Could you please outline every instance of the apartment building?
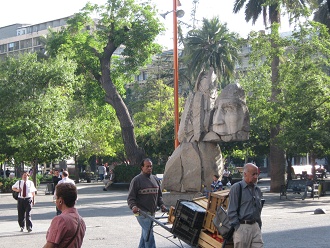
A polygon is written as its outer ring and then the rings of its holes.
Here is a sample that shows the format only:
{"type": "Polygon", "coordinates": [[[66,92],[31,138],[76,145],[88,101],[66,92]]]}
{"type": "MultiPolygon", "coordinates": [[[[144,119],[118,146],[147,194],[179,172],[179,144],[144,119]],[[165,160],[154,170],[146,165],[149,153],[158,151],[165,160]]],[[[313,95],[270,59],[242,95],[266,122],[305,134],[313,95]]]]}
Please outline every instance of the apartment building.
{"type": "Polygon", "coordinates": [[[41,23],[30,25],[32,24],[14,24],[2,27],[0,27],[0,59],[7,56],[11,56],[19,53],[30,52],[34,52],[41,51],[44,47],[41,37],[45,37],[48,33],[48,29],[51,28],[56,31],[61,29],[61,27],[65,26],[68,19],[73,16],[66,17],[41,23]]]}

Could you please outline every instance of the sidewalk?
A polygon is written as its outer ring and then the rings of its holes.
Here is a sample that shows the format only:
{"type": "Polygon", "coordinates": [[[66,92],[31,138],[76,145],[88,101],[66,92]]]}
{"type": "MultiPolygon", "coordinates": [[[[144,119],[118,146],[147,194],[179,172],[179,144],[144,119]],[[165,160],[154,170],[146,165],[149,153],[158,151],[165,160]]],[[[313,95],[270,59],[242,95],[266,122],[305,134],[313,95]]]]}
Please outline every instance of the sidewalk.
{"type": "MultiPolygon", "coordinates": [[[[265,244],[265,248],[309,248],[313,247],[324,248],[330,247],[328,240],[330,229],[330,196],[325,196],[315,200],[308,198],[303,201],[291,194],[287,199],[279,200],[279,193],[269,193],[269,184],[266,179],[262,179],[259,184],[263,191],[266,200],[262,215],[263,224],[262,231],[265,244]],[[328,214],[318,215],[313,215],[315,208],[323,208],[328,214]]],[[[79,199],[76,206],[79,212],[86,222],[87,229],[82,248],[96,247],[101,248],[115,247],[120,248],[129,248],[138,246],[141,229],[126,203],[127,189],[103,191],[103,183],[81,183],[77,185],[79,192],[79,199]]],[[[44,195],[45,185],[43,185],[38,189],[37,202],[32,211],[33,227],[33,233],[19,232],[17,220],[16,202],[10,194],[0,194],[0,248],[42,248],[46,241],[46,233],[52,219],[55,215],[55,206],[52,200],[52,195],[44,195]]],[[[178,243],[177,239],[167,239],[155,234],[157,248],[165,248],[176,247],[171,241],[178,243]]],[[[155,231],[166,237],[171,236],[170,232],[156,225],[155,231]]],[[[184,243],[183,247],[190,247],[184,243]]]]}

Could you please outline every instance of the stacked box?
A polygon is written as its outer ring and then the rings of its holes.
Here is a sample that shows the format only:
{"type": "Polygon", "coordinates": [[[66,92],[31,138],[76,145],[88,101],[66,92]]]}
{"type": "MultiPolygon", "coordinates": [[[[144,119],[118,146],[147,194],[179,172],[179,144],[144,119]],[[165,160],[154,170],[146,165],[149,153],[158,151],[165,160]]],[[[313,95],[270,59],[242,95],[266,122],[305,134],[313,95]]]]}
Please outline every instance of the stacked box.
{"type": "Polygon", "coordinates": [[[229,190],[224,190],[211,193],[209,197],[208,202],[207,210],[213,213],[216,213],[216,211],[219,206],[223,206],[224,210],[228,208],[229,199],[228,195],[230,190],[228,189],[229,190]]]}
{"type": "Polygon", "coordinates": [[[196,203],[191,201],[184,201],[178,200],[177,205],[175,208],[175,219],[178,219],[179,222],[182,222],[192,228],[202,228],[203,223],[206,211],[205,209],[196,203]]]}
{"type": "Polygon", "coordinates": [[[207,198],[203,196],[204,197],[194,198],[193,201],[205,209],[207,209],[208,201],[208,199],[207,198]]]}
{"type": "MultiPolygon", "coordinates": [[[[209,232],[206,230],[202,230],[200,233],[199,239],[198,242],[198,246],[204,248],[217,248],[222,247],[224,239],[219,235],[213,234],[209,232]]],[[[226,243],[226,248],[232,248],[234,247],[232,242],[230,243],[226,243]]]]}
{"type": "Polygon", "coordinates": [[[215,214],[209,211],[206,211],[206,214],[204,219],[203,228],[212,233],[215,233],[217,230],[214,225],[213,223],[213,219],[215,215],[215,214]]]}
{"type": "Polygon", "coordinates": [[[172,206],[171,206],[168,213],[168,223],[173,224],[175,219],[175,214],[174,216],[175,208],[172,206]]]}

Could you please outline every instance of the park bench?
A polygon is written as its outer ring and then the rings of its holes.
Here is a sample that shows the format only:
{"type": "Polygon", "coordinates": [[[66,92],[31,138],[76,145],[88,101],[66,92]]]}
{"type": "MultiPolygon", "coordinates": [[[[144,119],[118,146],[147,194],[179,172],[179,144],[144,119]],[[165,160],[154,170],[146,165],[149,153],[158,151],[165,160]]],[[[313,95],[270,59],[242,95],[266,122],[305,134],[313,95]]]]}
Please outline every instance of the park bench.
{"type": "Polygon", "coordinates": [[[306,180],[296,179],[294,180],[288,180],[286,185],[282,185],[281,188],[280,194],[280,198],[281,200],[282,196],[285,196],[287,200],[287,195],[291,193],[294,194],[303,194],[305,190],[306,182],[306,180]]]}

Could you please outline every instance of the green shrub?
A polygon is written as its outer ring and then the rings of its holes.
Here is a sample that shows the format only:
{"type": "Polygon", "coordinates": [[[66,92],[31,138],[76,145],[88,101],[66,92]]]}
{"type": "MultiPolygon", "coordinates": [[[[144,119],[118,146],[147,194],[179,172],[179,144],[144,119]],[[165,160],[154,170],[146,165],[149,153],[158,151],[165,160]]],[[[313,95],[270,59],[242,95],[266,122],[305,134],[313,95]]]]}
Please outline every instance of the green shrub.
{"type": "MultiPolygon", "coordinates": [[[[118,182],[122,182],[129,183],[136,175],[140,174],[141,170],[140,171],[140,166],[132,166],[123,164],[115,167],[114,171],[115,177],[115,181],[118,182]]],[[[165,166],[154,165],[153,168],[153,174],[163,174],[164,172],[164,168],[165,166]]]]}
{"type": "Polygon", "coordinates": [[[16,178],[11,179],[9,178],[4,178],[0,177],[0,191],[3,193],[8,193],[12,192],[12,187],[18,179],[16,178]]]}
{"type": "MultiPolygon", "coordinates": [[[[11,179],[9,178],[4,178],[0,177],[0,191],[3,193],[11,193],[12,191],[12,186],[19,180],[21,180],[21,178],[17,178],[15,177],[11,179]]],[[[41,185],[40,184],[40,180],[42,179],[42,175],[37,175],[37,186],[41,185]]],[[[32,177],[30,177],[29,180],[32,180],[32,177]]]]}

